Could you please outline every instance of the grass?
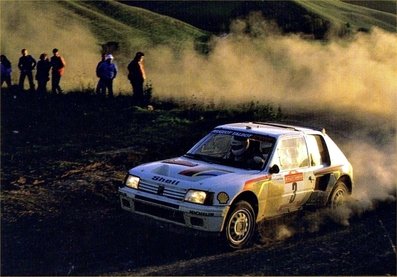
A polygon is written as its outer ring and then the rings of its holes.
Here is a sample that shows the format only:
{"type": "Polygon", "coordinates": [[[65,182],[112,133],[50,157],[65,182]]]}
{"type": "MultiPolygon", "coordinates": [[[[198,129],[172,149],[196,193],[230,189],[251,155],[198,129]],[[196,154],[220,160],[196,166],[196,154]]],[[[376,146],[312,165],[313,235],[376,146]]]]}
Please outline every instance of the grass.
{"type": "Polygon", "coordinates": [[[375,0],[377,1],[369,0],[341,0],[344,2],[372,9],[389,13],[393,15],[396,15],[397,11],[397,1],[395,0],[375,0]]]}
{"type": "Polygon", "coordinates": [[[369,29],[374,26],[379,27],[392,32],[396,31],[396,0],[370,1],[360,1],[318,0],[314,1],[308,0],[295,0],[293,1],[180,1],[123,1],[122,3],[146,8],[155,12],[168,15],[182,20],[200,28],[206,30],[216,33],[229,32],[228,28],[231,21],[236,18],[247,15],[251,11],[260,9],[266,18],[276,21],[283,30],[289,32],[303,32],[305,33],[317,31],[307,27],[307,20],[314,22],[320,18],[326,20],[333,26],[342,26],[348,23],[352,29],[369,29]]]}
{"type": "Polygon", "coordinates": [[[371,29],[371,27],[376,26],[391,32],[396,32],[396,15],[391,13],[370,8],[365,7],[358,5],[354,5],[337,0],[318,0],[314,1],[306,0],[296,0],[294,1],[307,9],[328,20],[335,25],[340,25],[349,24],[354,29],[371,29]]]}
{"type": "Polygon", "coordinates": [[[140,8],[127,6],[114,1],[61,1],[58,3],[71,12],[76,13],[90,26],[94,34],[98,37],[100,41],[117,41],[122,45],[121,49],[127,49],[154,46],[160,44],[170,45],[178,48],[184,43],[190,41],[196,41],[206,37],[208,34],[201,30],[179,20],[151,12],[140,8]]]}

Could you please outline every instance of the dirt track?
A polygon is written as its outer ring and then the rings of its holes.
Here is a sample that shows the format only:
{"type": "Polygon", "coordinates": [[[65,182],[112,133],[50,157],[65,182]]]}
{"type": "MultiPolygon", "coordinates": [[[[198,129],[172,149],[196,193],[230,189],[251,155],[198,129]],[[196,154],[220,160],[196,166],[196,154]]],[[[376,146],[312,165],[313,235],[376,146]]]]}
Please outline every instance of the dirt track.
{"type": "MultiPolygon", "coordinates": [[[[165,122],[164,114],[147,112],[131,108],[122,100],[100,102],[92,98],[67,98],[39,101],[35,98],[10,95],[2,98],[2,162],[1,275],[120,275],[124,274],[145,275],[387,275],[396,275],[396,255],[395,251],[396,209],[395,201],[378,203],[376,209],[351,218],[349,226],[343,226],[326,219],[318,230],[309,230],[306,225],[311,214],[300,215],[291,219],[295,234],[290,238],[278,241],[266,239],[266,226],[260,225],[260,235],[254,247],[239,251],[228,251],[217,238],[130,214],[119,209],[117,190],[127,168],[144,161],[180,154],[201,136],[200,132],[191,133],[186,127],[196,123],[178,118],[165,122]],[[184,141],[178,150],[166,148],[170,140],[184,141]],[[169,129],[175,130],[171,133],[160,137],[169,129]]],[[[199,124],[203,133],[214,122],[210,120],[199,124]]]]}

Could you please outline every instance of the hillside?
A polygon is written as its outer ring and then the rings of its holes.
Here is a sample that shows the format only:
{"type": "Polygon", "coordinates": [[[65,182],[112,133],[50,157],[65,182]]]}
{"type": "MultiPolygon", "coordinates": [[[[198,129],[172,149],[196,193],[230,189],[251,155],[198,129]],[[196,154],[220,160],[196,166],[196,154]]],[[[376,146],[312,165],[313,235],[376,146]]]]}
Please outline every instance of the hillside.
{"type": "Polygon", "coordinates": [[[371,0],[341,0],[344,2],[365,7],[376,10],[381,11],[395,15],[397,14],[397,1],[395,0],[375,0],[377,1],[371,0]]]}
{"type": "MultiPolygon", "coordinates": [[[[367,5],[367,7],[358,4],[364,4],[358,2],[354,4],[347,3],[337,0],[319,0],[315,1],[305,0],[297,0],[295,1],[308,10],[315,13],[331,22],[335,25],[341,26],[345,24],[350,26],[353,30],[358,29],[370,29],[374,26],[379,27],[388,31],[395,32],[396,30],[396,14],[371,8],[373,6],[367,5]]],[[[386,10],[387,6],[381,6],[386,10]]]]}
{"type": "Polygon", "coordinates": [[[392,32],[396,31],[395,0],[383,1],[341,1],[337,0],[329,1],[305,1],[295,0],[293,1],[170,1],[123,1],[122,3],[134,6],[142,7],[163,14],[178,18],[202,29],[217,33],[229,32],[229,25],[232,20],[241,16],[246,16],[249,12],[258,10],[262,12],[266,18],[276,21],[281,28],[286,32],[296,32],[313,33],[317,38],[322,38],[330,26],[328,25],[339,26],[349,23],[350,28],[364,30],[376,26],[392,32]]]}
{"type": "MultiPolygon", "coordinates": [[[[79,1],[69,0],[65,1],[0,1],[1,17],[0,31],[1,35],[1,53],[6,55],[13,65],[13,83],[18,82],[18,71],[16,67],[22,48],[27,48],[30,54],[37,59],[42,52],[51,53],[52,48],[58,48],[68,64],[63,82],[65,90],[78,90],[92,88],[96,84],[95,68],[104,45],[110,45],[120,68],[124,69],[127,63],[132,59],[135,52],[163,45],[167,46],[176,51],[193,43],[198,44],[207,38],[207,33],[182,21],[135,7],[129,7],[114,1],[79,1]]],[[[130,90],[130,84],[122,82],[120,90],[130,90]]]]}
{"type": "Polygon", "coordinates": [[[90,28],[97,38],[103,41],[118,41],[122,44],[122,48],[137,47],[151,47],[158,44],[166,44],[177,47],[185,42],[199,39],[206,36],[204,32],[179,20],[166,16],[154,13],[144,9],[135,7],[129,7],[114,1],[60,1],[59,4],[65,7],[69,11],[79,15],[84,20],[88,21],[90,28]]]}

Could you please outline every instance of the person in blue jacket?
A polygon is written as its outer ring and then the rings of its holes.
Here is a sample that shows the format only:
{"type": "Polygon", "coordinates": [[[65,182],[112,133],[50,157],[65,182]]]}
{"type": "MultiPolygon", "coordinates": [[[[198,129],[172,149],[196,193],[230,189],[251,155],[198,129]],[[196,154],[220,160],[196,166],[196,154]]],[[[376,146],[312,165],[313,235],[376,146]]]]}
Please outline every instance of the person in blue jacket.
{"type": "Polygon", "coordinates": [[[100,64],[98,68],[98,75],[100,79],[100,83],[102,87],[101,91],[100,89],[102,95],[106,97],[106,90],[108,90],[108,95],[109,97],[113,97],[113,80],[116,78],[118,71],[117,67],[115,63],[113,63],[113,55],[109,54],[105,56],[105,61],[100,64]]]}
{"type": "Polygon", "coordinates": [[[1,73],[0,77],[1,81],[1,87],[5,81],[6,85],[7,83],[8,88],[11,88],[12,83],[11,82],[11,76],[12,70],[11,63],[5,55],[1,55],[0,57],[1,59],[1,63],[0,61],[1,67],[1,73]]]}

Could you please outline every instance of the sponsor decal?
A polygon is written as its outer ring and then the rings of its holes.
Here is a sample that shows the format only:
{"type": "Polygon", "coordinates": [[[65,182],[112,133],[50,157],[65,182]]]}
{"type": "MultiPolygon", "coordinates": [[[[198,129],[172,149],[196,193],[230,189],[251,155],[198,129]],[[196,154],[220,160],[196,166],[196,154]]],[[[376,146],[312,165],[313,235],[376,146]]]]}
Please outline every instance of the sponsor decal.
{"type": "Polygon", "coordinates": [[[161,182],[163,183],[176,185],[179,184],[179,181],[175,180],[167,179],[160,176],[156,176],[156,175],[152,177],[153,182],[154,181],[161,182]]]}
{"type": "Polygon", "coordinates": [[[342,166],[343,165],[336,165],[338,166],[329,167],[315,171],[314,170],[314,175],[316,176],[323,175],[337,171],[340,171],[342,166]]]}
{"type": "Polygon", "coordinates": [[[214,213],[199,212],[197,211],[190,210],[189,213],[194,215],[205,216],[214,216],[214,213]]]}
{"type": "Polygon", "coordinates": [[[220,192],[219,194],[218,192],[217,199],[220,204],[225,204],[229,201],[229,197],[227,193],[223,192],[220,192]]]}
{"type": "Polygon", "coordinates": [[[242,132],[233,131],[229,130],[215,129],[217,130],[213,130],[212,133],[219,134],[231,135],[236,136],[242,137],[249,138],[253,136],[253,134],[246,133],[242,132]]]}
{"type": "Polygon", "coordinates": [[[178,173],[185,176],[195,177],[206,176],[217,176],[229,173],[231,173],[231,172],[223,170],[212,169],[208,168],[197,168],[199,169],[185,170],[178,173]]]}
{"type": "Polygon", "coordinates": [[[193,163],[188,161],[184,161],[179,159],[171,159],[163,161],[163,163],[173,164],[186,166],[189,167],[194,167],[198,165],[197,163],[193,163]]]}
{"type": "Polygon", "coordinates": [[[263,175],[263,176],[253,179],[247,180],[244,185],[244,190],[252,190],[254,185],[261,184],[264,182],[271,180],[271,175],[263,175]]]}
{"type": "Polygon", "coordinates": [[[291,171],[290,173],[289,171],[289,174],[285,176],[285,182],[286,184],[291,183],[302,181],[303,181],[303,173],[295,171],[291,171]]]}

